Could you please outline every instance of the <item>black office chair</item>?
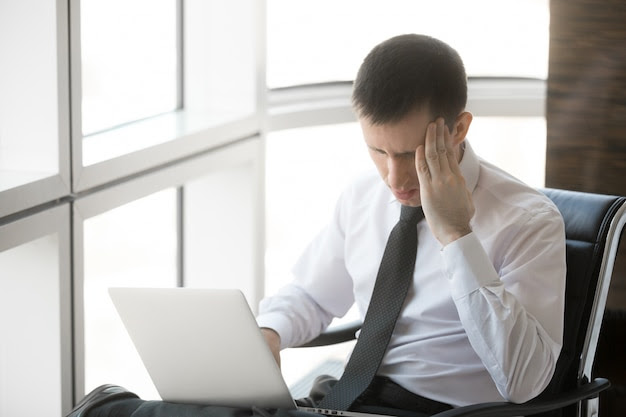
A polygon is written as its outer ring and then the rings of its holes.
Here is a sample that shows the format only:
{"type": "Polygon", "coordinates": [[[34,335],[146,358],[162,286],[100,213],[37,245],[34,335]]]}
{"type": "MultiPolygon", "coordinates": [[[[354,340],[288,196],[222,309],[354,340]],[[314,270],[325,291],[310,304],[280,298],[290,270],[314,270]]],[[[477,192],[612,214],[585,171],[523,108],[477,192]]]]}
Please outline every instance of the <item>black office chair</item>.
{"type": "MultiPolygon", "coordinates": [[[[566,235],[567,274],[563,347],[551,383],[540,396],[526,403],[520,404],[505,402],[484,403],[461,407],[437,414],[436,417],[497,417],[537,415],[560,417],[589,417],[598,415],[598,394],[610,386],[610,382],[603,378],[591,379],[591,372],[611,277],[620,237],[626,221],[626,197],[604,195],[553,189],[543,189],[544,193],[556,204],[564,219],[566,235]]],[[[361,323],[352,323],[346,325],[334,327],[302,347],[322,346],[352,340],[361,323]]]]}

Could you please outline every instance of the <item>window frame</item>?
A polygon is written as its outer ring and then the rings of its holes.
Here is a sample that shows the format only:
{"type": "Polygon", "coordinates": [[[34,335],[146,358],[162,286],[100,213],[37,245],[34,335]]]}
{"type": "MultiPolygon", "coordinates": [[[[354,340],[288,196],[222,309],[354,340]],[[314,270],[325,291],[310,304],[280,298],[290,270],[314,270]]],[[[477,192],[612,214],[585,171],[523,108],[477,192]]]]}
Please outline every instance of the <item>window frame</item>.
{"type": "MultiPolygon", "coordinates": [[[[357,121],[351,103],[352,82],[332,82],[279,88],[268,91],[267,131],[274,131],[309,126],[350,122],[357,121]]],[[[545,101],[547,84],[546,80],[526,78],[506,77],[468,77],[468,102],[466,108],[477,117],[502,116],[537,117],[545,116],[545,101]]]]}
{"type": "MultiPolygon", "coordinates": [[[[171,138],[88,166],[83,163],[83,137],[80,124],[81,111],[80,24],[80,0],[56,0],[59,135],[58,139],[59,171],[56,175],[0,192],[0,248],[41,234],[46,230],[55,230],[64,238],[60,249],[62,320],[62,403],[65,414],[84,394],[84,375],[83,246],[83,220],[133,200],[168,187],[179,187],[179,213],[183,212],[184,183],[207,173],[231,168],[244,160],[254,164],[258,176],[254,180],[257,190],[254,207],[247,208],[255,223],[250,239],[254,242],[254,273],[256,286],[249,301],[254,307],[264,295],[265,215],[264,172],[266,135],[270,132],[294,128],[352,122],[356,120],[350,101],[352,82],[324,83],[274,89],[266,88],[266,0],[242,0],[252,22],[246,41],[252,45],[250,63],[253,74],[252,111],[229,117],[198,116],[184,104],[199,99],[193,94],[202,95],[202,78],[192,64],[194,58],[206,63],[206,58],[184,41],[194,37],[194,25],[181,25],[179,32],[179,110],[146,120],[137,121],[102,134],[125,134],[134,129],[135,134],[146,135],[167,118],[175,133],[171,138]]],[[[468,108],[477,116],[545,116],[546,80],[511,78],[478,78],[470,77],[468,108]]],[[[192,13],[194,6],[204,0],[178,0],[179,19],[192,13]]],[[[184,284],[184,250],[180,250],[179,283],[184,284]]],[[[184,239],[185,218],[178,217],[179,246],[184,239]]]]}
{"type": "Polygon", "coordinates": [[[184,271],[185,260],[184,245],[188,245],[184,231],[187,221],[181,216],[184,212],[184,188],[186,182],[210,173],[235,167],[243,163],[252,165],[255,172],[255,183],[260,187],[252,199],[253,203],[247,207],[233,207],[233,211],[252,218],[255,225],[247,237],[253,244],[255,249],[252,255],[254,288],[248,295],[249,302],[253,305],[257,305],[263,295],[264,280],[263,273],[264,223],[264,206],[262,180],[263,180],[262,139],[257,135],[226,145],[216,150],[201,153],[145,174],[105,187],[78,195],[72,205],[72,266],[73,276],[72,299],[74,332],[73,337],[74,367],[74,398],[82,398],[85,389],[84,278],[84,222],[93,217],[141,198],[168,188],[178,188],[183,190],[178,192],[178,208],[176,224],[183,229],[178,232],[178,284],[184,286],[185,282],[184,271]]]}
{"type": "Polygon", "coordinates": [[[70,94],[69,53],[68,6],[67,2],[57,0],[55,4],[56,10],[56,46],[57,68],[57,111],[58,127],[57,138],[58,160],[58,169],[56,174],[0,191],[0,223],[4,217],[18,214],[53,201],[59,201],[69,194],[71,189],[70,148],[70,128],[67,116],[70,108],[70,94]]]}
{"type": "MultiPolygon", "coordinates": [[[[71,34],[70,44],[71,58],[71,143],[72,192],[81,192],[148,171],[195,154],[207,151],[258,133],[261,129],[262,119],[259,115],[261,110],[264,87],[259,83],[260,77],[255,73],[253,107],[249,113],[230,115],[228,109],[214,109],[217,116],[205,113],[210,103],[205,103],[202,97],[198,98],[203,92],[204,85],[210,77],[196,68],[205,67],[214,56],[207,56],[201,45],[192,46],[184,40],[193,38],[195,32],[202,29],[193,22],[194,10],[204,8],[207,3],[196,0],[178,0],[178,69],[178,99],[180,108],[175,111],[133,122],[85,137],[82,133],[81,116],[82,74],[80,24],[80,0],[71,0],[69,25],[71,34]],[[122,143],[128,134],[142,136],[161,136],[158,140],[141,147],[115,151],[116,156],[88,165],[84,163],[84,140],[117,140],[122,143]],[[171,132],[162,137],[164,129],[171,132]]],[[[239,42],[248,43],[257,51],[263,48],[264,37],[256,36],[264,27],[264,2],[250,2],[252,24],[248,31],[243,33],[239,42]]],[[[258,53],[252,59],[255,71],[264,64],[257,62],[260,57],[258,53]]],[[[219,16],[211,18],[218,20],[219,16]]]]}
{"type": "Polygon", "coordinates": [[[58,235],[58,272],[59,280],[58,284],[59,292],[59,338],[61,342],[59,359],[61,398],[60,402],[63,413],[71,408],[73,398],[73,376],[71,371],[73,366],[72,335],[73,331],[71,289],[72,285],[70,219],[70,204],[64,203],[54,207],[28,214],[10,222],[0,222],[0,252],[12,249],[36,240],[40,238],[54,234],[58,235]]]}

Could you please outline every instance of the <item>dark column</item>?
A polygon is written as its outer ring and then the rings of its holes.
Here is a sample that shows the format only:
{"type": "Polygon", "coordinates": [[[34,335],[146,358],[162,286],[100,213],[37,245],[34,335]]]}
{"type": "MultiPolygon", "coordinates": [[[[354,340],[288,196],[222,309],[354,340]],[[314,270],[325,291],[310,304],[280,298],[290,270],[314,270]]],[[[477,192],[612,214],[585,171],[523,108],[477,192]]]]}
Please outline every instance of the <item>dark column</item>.
{"type": "MultiPolygon", "coordinates": [[[[551,0],[550,55],[546,114],[547,126],[546,186],[551,187],[610,194],[626,195],[626,0],[551,0]]],[[[626,416],[626,244],[621,245],[610,289],[607,311],[598,346],[595,375],[608,377],[614,383],[611,391],[601,396],[601,415],[606,416],[626,416]]]]}

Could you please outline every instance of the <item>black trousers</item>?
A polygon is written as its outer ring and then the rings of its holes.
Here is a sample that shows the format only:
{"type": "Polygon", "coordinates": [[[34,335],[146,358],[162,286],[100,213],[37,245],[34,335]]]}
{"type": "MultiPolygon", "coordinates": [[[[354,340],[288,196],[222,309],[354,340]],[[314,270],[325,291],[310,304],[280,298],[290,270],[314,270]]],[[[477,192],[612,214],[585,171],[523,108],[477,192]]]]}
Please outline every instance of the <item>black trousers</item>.
{"type": "MultiPolygon", "coordinates": [[[[120,399],[106,403],[91,411],[87,417],[253,417],[310,417],[318,415],[304,411],[294,410],[273,410],[254,408],[238,408],[170,403],[161,401],[146,401],[138,399],[120,399]]],[[[452,408],[451,406],[411,393],[387,378],[381,377],[376,377],[370,386],[357,400],[350,410],[355,411],[403,417],[427,417],[452,408]]],[[[329,391],[337,380],[327,376],[321,376],[316,379],[309,397],[295,401],[301,406],[315,406],[329,391]]]]}

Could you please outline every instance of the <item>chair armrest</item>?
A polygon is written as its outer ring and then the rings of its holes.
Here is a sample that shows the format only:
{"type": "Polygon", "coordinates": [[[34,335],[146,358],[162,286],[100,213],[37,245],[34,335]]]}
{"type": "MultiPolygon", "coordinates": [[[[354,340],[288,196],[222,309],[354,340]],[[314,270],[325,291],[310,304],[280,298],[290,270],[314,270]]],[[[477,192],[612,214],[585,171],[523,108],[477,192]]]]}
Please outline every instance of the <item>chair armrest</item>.
{"type": "MultiPolygon", "coordinates": [[[[610,388],[610,380],[603,378],[596,378],[592,382],[584,384],[568,392],[556,394],[551,397],[545,397],[520,404],[505,402],[495,402],[476,404],[457,408],[434,415],[433,417],[514,417],[522,415],[533,415],[559,409],[586,399],[597,397],[600,392],[610,388]]],[[[325,346],[344,342],[355,339],[355,335],[363,323],[357,320],[348,323],[330,327],[313,340],[297,347],[314,347],[325,346]]]]}
{"type": "Polygon", "coordinates": [[[525,416],[532,415],[562,408],[582,400],[595,397],[602,391],[610,387],[610,381],[604,378],[597,378],[593,381],[583,385],[571,391],[555,395],[553,398],[537,400],[532,400],[528,402],[520,404],[505,402],[497,402],[477,404],[461,407],[437,414],[432,417],[513,417],[523,415],[525,416]]]}
{"type": "Polygon", "coordinates": [[[355,321],[330,327],[325,331],[311,341],[296,347],[314,347],[331,345],[349,341],[355,339],[355,334],[360,328],[362,323],[358,320],[355,321]]]}

